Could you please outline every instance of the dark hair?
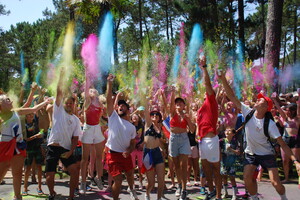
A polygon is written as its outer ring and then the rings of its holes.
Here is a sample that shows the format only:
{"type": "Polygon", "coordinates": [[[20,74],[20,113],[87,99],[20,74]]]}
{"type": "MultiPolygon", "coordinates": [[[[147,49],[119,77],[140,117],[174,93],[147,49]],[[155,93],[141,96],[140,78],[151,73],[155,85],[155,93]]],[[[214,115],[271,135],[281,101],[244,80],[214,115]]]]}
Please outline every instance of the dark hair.
{"type": "Polygon", "coordinates": [[[185,102],[183,98],[179,97],[178,96],[175,100],[175,104],[181,102],[183,102],[185,105],[185,102]]]}
{"type": "Polygon", "coordinates": [[[65,101],[71,99],[74,104],[75,102],[75,98],[73,96],[69,96],[65,98],[65,101]]]}
{"type": "Polygon", "coordinates": [[[124,100],[119,100],[118,102],[118,106],[123,105],[125,105],[129,111],[130,107],[129,104],[124,100]]]}
{"type": "Polygon", "coordinates": [[[150,112],[150,116],[156,114],[159,116],[159,123],[163,121],[162,118],[162,117],[161,113],[157,110],[154,110],[150,112]]]}
{"type": "Polygon", "coordinates": [[[287,105],[286,104],[285,108],[289,108],[289,111],[292,112],[293,112],[291,116],[293,118],[297,116],[297,111],[296,113],[297,109],[297,104],[293,103],[291,103],[287,105]]]}

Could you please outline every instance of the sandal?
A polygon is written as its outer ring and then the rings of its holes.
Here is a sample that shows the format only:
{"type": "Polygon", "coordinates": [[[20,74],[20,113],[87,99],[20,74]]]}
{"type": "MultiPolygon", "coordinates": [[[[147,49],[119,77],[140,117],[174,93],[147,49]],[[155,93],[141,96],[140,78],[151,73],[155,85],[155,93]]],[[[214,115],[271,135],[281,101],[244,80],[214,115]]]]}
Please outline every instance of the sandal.
{"type": "Polygon", "coordinates": [[[27,196],[28,194],[28,192],[27,191],[23,191],[22,194],[22,196],[27,196]]]}
{"type": "Polygon", "coordinates": [[[39,196],[40,195],[44,195],[43,191],[38,189],[38,187],[36,190],[39,196]]]}

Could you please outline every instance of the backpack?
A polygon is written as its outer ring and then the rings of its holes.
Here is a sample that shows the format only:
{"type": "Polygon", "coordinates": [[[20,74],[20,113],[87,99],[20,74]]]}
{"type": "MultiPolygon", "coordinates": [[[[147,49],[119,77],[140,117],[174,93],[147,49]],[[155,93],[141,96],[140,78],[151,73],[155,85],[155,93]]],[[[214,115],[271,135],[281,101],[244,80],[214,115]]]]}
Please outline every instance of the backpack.
{"type": "MultiPolygon", "coordinates": [[[[278,145],[275,140],[271,139],[271,138],[268,131],[269,124],[270,120],[274,121],[274,119],[271,113],[272,112],[267,112],[265,115],[264,123],[263,127],[264,131],[264,135],[266,136],[268,141],[271,145],[275,151],[277,155],[277,153],[279,153],[277,148],[278,146],[278,145]]],[[[245,126],[247,123],[251,118],[256,110],[254,109],[245,117],[245,121],[241,124],[241,126],[235,131],[238,132],[245,128],[245,126]]],[[[243,147],[246,148],[246,145],[243,147]]],[[[245,142],[246,144],[246,141],[245,142]]]]}

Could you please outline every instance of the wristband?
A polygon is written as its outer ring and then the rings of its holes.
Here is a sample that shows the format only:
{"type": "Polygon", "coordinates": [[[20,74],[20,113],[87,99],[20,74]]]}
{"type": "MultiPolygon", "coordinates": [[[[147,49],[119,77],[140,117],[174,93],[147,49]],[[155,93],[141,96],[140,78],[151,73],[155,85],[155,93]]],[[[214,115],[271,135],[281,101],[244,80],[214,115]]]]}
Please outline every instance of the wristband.
{"type": "Polygon", "coordinates": [[[300,162],[296,159],[291,161],[294,163],[297,162],[300,162]]]}

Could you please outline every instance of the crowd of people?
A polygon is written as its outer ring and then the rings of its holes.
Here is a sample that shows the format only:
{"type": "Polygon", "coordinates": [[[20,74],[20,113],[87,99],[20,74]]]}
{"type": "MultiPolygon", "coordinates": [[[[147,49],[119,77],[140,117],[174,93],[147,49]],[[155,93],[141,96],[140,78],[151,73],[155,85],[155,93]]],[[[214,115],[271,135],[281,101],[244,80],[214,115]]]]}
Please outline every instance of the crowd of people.
{"type": "MultiPolygon", "coordinates": [[[[55,174],[58,168],[62,168],[70,174],[69,191],[69,200],[74,199],[76,195],[85,195],[90,188],[89,181],[100,189],[104,191],[104,171],[109,172],[105,191],[110,192],[114,200],[119,199],[124,174],[127,180],[129,197],[134,200],[138,199],[134,177],[136,172],[139,179],[138,189],[143,190],[143,182],[147,182],[144,199],[148,200],[157,181],[157,199],[164,198],[164,190],[176,188],[175,196],[181,200],[187,199],[192,176],[195,186],[199,186],[200,194],[206,195],[206,199],[220,199],[228,197],[228,177],[232,186],[232,200],[237,199],[236,167],[238,163],[244,164],[243,179],[248,197],[254,200],[259,199],[257,181],[261,178],[257,170],[266,170],[273,186],[283,200],[287,199],[283,182],[289,182],[290,162],[296,167],[296,171],[300,176],[300,97],[300,91],[283,95],[272,94],[271,99],[261,90],[249,100],[245,95],[242,100],[236,97],[224,73],[220,72],[218,76],[221,83],[217,89],[212,87],[206,63],[206,58],[202,56],[199,60],[206,92],[204,99],[180,97],[176,87],[172,86],[168,87],[169,99],[165,90],[159,89],[151,96],[148,90],[137,104],[132,104],[125,94],[113,92],[114,75],[108,74],[106,95],[99,95],[87,73],[84,92],[80,96],[73,94],[68,97],[63,89],[65,72],[61,70],[55,98],[45,96],[47,91],[32,83],[30,92],[26,102],[19,108],[13,108],[12,102],[6,93],[0,92],[0,181],[1,183],[10,167],[13,178],[14,200],[19,200],[28,194],[28,178],[37,171],[38,180],[37,195],[43,195],[42,184],[43,164],[49,193],[48,200],[54,200],[57,195],[55,191],[55,174]],[[281,155],[284,174],[284,180],[280,180],[276,158],[281,155]],[[165,180],[167,168],[172,185],[166,189],[165,180]],[[25,173],[23,189],[22,180],[23,168],[25,173]],[[82,104],[78,99],[83,99],[82,104]],[[34,94],[38,91],[38,97],[34,94]]],[[[24,91],[21,91],[20,102],[23,103],[24,91]]]]}

